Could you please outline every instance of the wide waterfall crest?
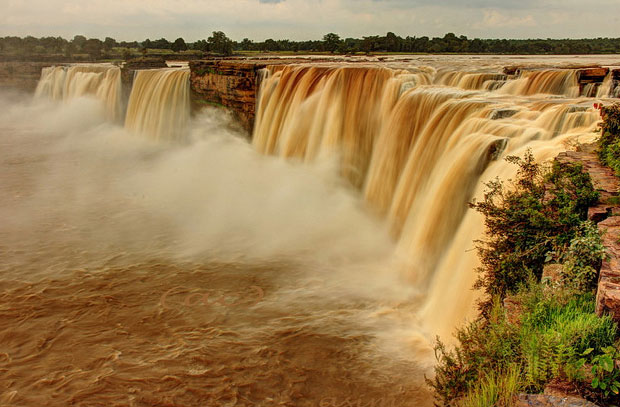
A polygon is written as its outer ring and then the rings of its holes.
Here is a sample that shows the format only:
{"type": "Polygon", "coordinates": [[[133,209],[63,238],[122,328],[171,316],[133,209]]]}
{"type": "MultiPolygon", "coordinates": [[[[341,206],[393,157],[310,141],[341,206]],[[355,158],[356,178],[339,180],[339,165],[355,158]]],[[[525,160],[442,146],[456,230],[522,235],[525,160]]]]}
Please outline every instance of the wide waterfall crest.
{"type": "Polygon", "coordinates": [[[107,119],[113,122],[121,120],[121,72],[119,67],[107,64],[81,64],[68,66],[56,66],[43,68],[39,82],[35,91],[35,98],[48,98],[61,101],[68,101],[78,97],[89,96],[96,98],[103,102],[107,119]]]}
{"type": "Polygon", "coordinates": [[[525,72],[515,76],[501,74],[446,71],[412,73],[402,70],[368,66],[319,66],[302,64],[267,68],[260,91],[253,140],[254,148],[261,153],[312,161],[322,154],[334,154],[340,158],[341,174],[362,192],[370,209],[387,220],[397,243],[396,257],[403,271],[403,278],[426,294],[426,306],[420,315],[428,332],[449,338],[453,328],[474,315],[477,293],[471,290],[478,262],[472,243],[483,234],[483,220],[466,205],[472,198],[483,193],[483,181],[511,175],[511,165],[500,159],[508,154],[522,153],[529,147],[540,160],[548,159],[568,147],[569,140],[586,135],[591,136],[600,117],[586,100],[578,100],[579,90],[576,71],[547,69],[525,72]],[[438,308],[444,310],[441,318],[432,317],[438,308]]]}
{"type": "MultiPolygon", "coordinates": [[[[337,64],[287,64],[270,66],[261,71],[252,146],[257,152],[310,163],[322,157],[336,157],[340,175],[359,191],[369,211],[385,221],[396,244],[395,258],[404,280],[425,297],[425,305],[419,315],[427,332],[449,338],[452,329],[473,315],[477,293],[470,290],[478,263],[472,242],[482,236],[483,225],[481,217],[467,208],[468,201],[483,194],[484,182],[499,176],[504,179],[511,177],[512,167],[501,159],[509,154],[520,154],[530,147],[539,160],[550,159],[577,138],[592,135],[599,118],[588,99],[578,95],[607,95],[612,87],[610,75],[601,86],[580,89],[575,69],[538,69],[506,74],[414,67],[406,68],[371,65],[337,64]],[[442,307],[445,317],[433,318],[433,311],[442,307]]],[[[148,69],[135,72],[124,125],[129,132],[157,141],[180,141],[186,138],[190,120],[190,72],[186,69],[148,69]]],[[[92,96],[104,101],[109,119],[117,120],[120,115],[120,69],[109,64],[44,68],[36,93],[38,97],[66,100],[81,96],[92,96]]]]}

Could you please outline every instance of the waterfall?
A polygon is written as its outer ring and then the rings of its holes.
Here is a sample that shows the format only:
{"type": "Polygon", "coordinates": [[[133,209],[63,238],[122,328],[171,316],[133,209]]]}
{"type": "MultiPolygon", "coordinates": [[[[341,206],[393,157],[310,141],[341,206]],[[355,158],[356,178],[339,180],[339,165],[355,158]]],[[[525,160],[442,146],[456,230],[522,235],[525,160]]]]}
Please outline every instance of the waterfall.
{"type": "Polygon", "coordinates": [[[189,83],[190,70],[182,69],[154,69],[152,70],[141,70],[135,72],[134,82],[129,99],[125,123],[125,128],[134,133],[156,140],[180,140],[185,136],[190,114],[189,83]]]}
{"type": "Polygon", "coordinates": [[[575,97],[579,96],[579,90],[578,75],[576,70],[567,69],[561,70],[555,70],[522,71],[520,78],[512,81],[501,88],[499,92],[514,95],[522,95],[526,96],[538,94],[545,94],[562,95],[568,97],[575,97]]]}
{"type": "MultiPolygon", "coordinates": [[[[323,157],[334,157],[339,164],[340,174],[363,196],[368,209],[386,222],[396,243],[395,259],[403,280],[417,287],[426,298],[420,317],[428,331],[449,338],[452,329],[473,315],[477,293],[471,290],[478,262],[473,241],[483,236],[483,219],[466,205],[474,197],[482,197],[485,181],[513,176],[515,168],[501,159],[510,154],[521,154],[530,147],[538,160],[547,160],[566,148],[572,140],[585,135],[591,136],[600,118],[587,99],[580,98],[576,69],[524,71],[516,77],[489,72],[439,71],[424,67],[404,69],[362,64],[288,64],[268,67],[262,72],[252,144],[259,153],[309,163],[323,157]],[[441,319],[435,316],[441,310],[441,319]]],[[[189,71],[185,69],[157,69],[136,71],[126,114],[125,127],[128,131],[156,140],[177,141],[185,137],[190,116],[189,71]]],[[[110,117],[118,117],[121,72],[117,67],[88,65],[45,68],[35,95],[61,100],[90,95],[104,101],[110,117]]],[[[610,76],[597,92],[610,92],[610,76]]],[[[586,92],[594,93],[594,86],[586,92]]]]}
{"type": "Polygon", "coordinates": [[[575,99],[579,94],[576,70],[546,70],[526,72],[514,80],[500,74],[459,72],[415,73],[382,67],[289,65],[268,68],[259,93],[253,144],[258,152],[309,162],[324,154],[339,157],[341,174],[363,194],[369,208],[388,222],[397,245],[396,257],[404,278],[426,294],[425,305],[420,315],[430,333],[441,333],[448,340],[452,329],[473,315],[478,294],[471,290],[476,274],[477,259],[473,241],[483,236],[483,219],[466,205],[474,197],[481,197],[484,191],[482,182],[499,176],[504,179],[514,175],[513,166],[501,159],[509,154],[521,154],[530,147],[539,160],[547,160],[566,148],[569,141],[583,135],[592,135],[600,117],[589,104],[544,95],[560,95],[575,99]]]}
{"type": "Polygon", "coordinates": [[[89,96],[99,99],[104,105],[106,116],[110,121],[118,121],[121,117],[121,90],[120,69],[116,66],[105,64],[58,66],[43,68],[40,80],[35,91],[35,98],[48,98],[61,101],[67,101],[78,97],[89,96]]]}
{"type": "Polygon", "coordinates": [[[613,78],[613,73],[609,72],[605,77],[602,83],[598,88],[597,92],[595,96],[598,98],[604,98],[614,96],[613,94],[612,96],[613,78]]]}
{"type": "Polygon", "coordinates": [[[498,88],[498,84],[502,83],[507,79],[507,75],[494,73],[475,73],[455,71],[443,71],[436,76],[435,84],[459,88],[467,90],[480,90],[482,89],[493,90],[498,88]]]}
{"type": "Polygon", "coordinates": [[[354,186],[361,187],[365,178],[375,140],[385,117],[401,94],[402,87],[417,81],[424,82],[424,74],[406,74],[406,72],[384,68],[352,67],[288,66],[270,73],[263,81],[259,97],[253,141],[255,148],[260,152],[310,161],[322,154],[337,153],[341,155],[343,176],[351,181],[354,186]]]}

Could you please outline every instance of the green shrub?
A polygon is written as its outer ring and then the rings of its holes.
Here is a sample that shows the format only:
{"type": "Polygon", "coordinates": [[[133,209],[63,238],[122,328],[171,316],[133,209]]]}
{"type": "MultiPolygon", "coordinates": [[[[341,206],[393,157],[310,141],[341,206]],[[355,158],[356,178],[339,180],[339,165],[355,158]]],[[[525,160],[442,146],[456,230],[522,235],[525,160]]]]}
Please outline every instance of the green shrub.
{"type": "MultiPolygon", "coordinates": [[[[480,275],[475,287],[484,289],[489,299],[498,296],[502,299],[507,294],[514,291],[532,275],[540,279],[543,266],[549,252],[563,252],[574,237],[578,226],[587,216],[587,208],[598,201],[598,192],[594,190],[589,175],[583,171],[581,164],[564,164],[557,162],[546,168],[536,163],[530,150],[523,159],[509,156],[506,160],[519,166],[517,177],[507,188],[502,181],[497,179],[488,183],[486,192],[481,202],[472,202],[470,206],[484,215],[487,239],[477,242],[477,249],[482,265],[478,270],[480,275]]],[[[490,305],[488,300],[480,305],[483,313],[487,313],[490,305]]]]}
{"type": "Polygon", "coordinates": [[[521,320],[520,339],[521,351],[528,387],[533,391],[540,391],[549,380],[559,377],[575,380],[583,375],[576,369],[581,354],[589,349],[600,349],[613,344],[616,334],[616,326],[609,316],[599,317],[594,313],[595,297],[591,292],[581,293],[561,290],[555,293],[548,293],[539,285],[529,287],[520,292],[518,298],[522,305],[523,313],[521,320]]]}
{"type": "Polygon", "coordinates": [[[426,381],[435,390],[437,405],[463,407],[512,405],[514,393],[521,390],[539,392],[550,381],[556,379],[572,381],[593,399],[602,399],[614,394],[620,371],[608,370],[612,346],[617,335],[617,327],[610,316],[598,317],[595,312],[594,286],[604,251],[597,226],[586,220],[588,207],[598,202],[598,194],[593,187],[589,176],[580,165],[555,163],[545,168],[535,162],[530,150],[523,159],[509,156],[508,161],[520,166],[516,177],[507,188],[500,180],[491,181],[482,201],[470,205],[485,216],[486,240],[476,243],[482,266],[476,287],[484,289],[487,296],[481,307],[481,318],[456,331],[457,346],[450,350],[437,338],[435,353],[438,362],[435,368],[435,377],[426,381]],[[563,263],[562,283],[551,287],[540,281],[544,263],[551,260],[563,263]],[[503,301],[510,294],[511,309],[504,308],[503,301]]]}
{"type": "Polygon", "coordinates": [[[427,379],[427,383],[435,389],[438,406],[445,405],[454,405],[455,400],[464,396],[489,372],[497,372],[504,371],[518,359],[519,339],[517,328],[507,322],[505,313],[500,303],[496,301],[491,309],[489,321],[477,320],[458,330],[455,334],[458,344],[454,349],[449,349],[437,338],[435,353],[438,362],[435,368],[435,377],[431,380],[427,379]]]}
{"type": "Polygon", "coordinates": [[[514,403],[514,399],[522,387],[521,376],[521,369],[516,365],[512,365],[506,369],[496,374],[493,372],[488,373],[467,395],[463,400],[458,403],[458,407],[511,407],[514,403]]]}
{"type": "MultiPolygon", "coordinates": [[[[457,331],[457,347],[449,350],[438,340],[436,347],[437,362],[434,379],[426,381],[435,389],[437,405],[474,406],[480,400],[487,400],[502,392],[509,393],[513,387],[501,388],[512,382],[503,381],[506,372],[518,366],[519,372],[518,388],[533,392],[542,391],[546,383],[557,378],[579,382],[586,386],[586,363],[590,360],[583,354],[594,349],[592,355],[599,354],[614,343],[618,328],[609,316],[599,317],[594,313],[594,296],[591,292],[583,293],[562,290],[550,293],[544,285],[531,281],[528,285],[524,285],[512,299],[521,305],[520,323],[510,323],[506,319],[505,310],[497,299],[493,303],[488,319],[480,319],[457,331]]],[[[617,380],[605,375],[607,381],[617,380]]]]}
{"type": "Polygon", "coordinates": [[[601,136],[599,140],[599,152],[598,150],[600,161],[609,166],[620,176],[620,103],[615,103],[615,104],[601,107],[601,115],[603,119],[601,127],[601,136]]]}
{"type": "Polygon", "coordinates": [[[565,254],[562,275],[563,284],[576,290],[581,291],[590,291],[596,288],[598,272],[605,255],[605,251],[598,228],[592,221],[585,221],[580,225],[565,254]]]}
{"type": "Polygon", "coordinates": [[[592,388],[601,390],[606,398],[612,395],[618,395],[620,392],[620,369],[615,365],[615,361],[620,357],[620,352],[613,346],[609,346],[602,349],[603,353],[596,355],[592,360],[592,366],[591,371],[593,376],[591,384],[592,388]]]}

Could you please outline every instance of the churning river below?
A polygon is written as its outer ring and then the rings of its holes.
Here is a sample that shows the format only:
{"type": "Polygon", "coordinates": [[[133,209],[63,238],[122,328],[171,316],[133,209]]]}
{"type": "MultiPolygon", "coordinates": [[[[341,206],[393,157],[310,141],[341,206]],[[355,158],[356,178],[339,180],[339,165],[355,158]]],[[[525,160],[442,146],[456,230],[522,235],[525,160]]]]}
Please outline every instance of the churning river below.
{"type": "Polygon", "coordinates": [[[461,56],[425,57],[384,63],[288,64],[267,67],[262,74],[251,141],[221,109],[206,108],[190,117],[189,69],[137,70],[126,110],[121,97],[120,68],[103,64],[44,68],[35,96],[0,92],[0,406],[158,406],[427,407],[433,400],[424,378],[433,374],[435,334],[450,344],[453,329],[474,316],[478,294],[472,290],[478,264],[473,241],[483,237],[484,222],[466,203],[484,193],[484,181],[514,177],[515,169],[502,158],[530,151],[542,162],[582,141],[593,141],[599,116],[592,103],[613,96],[616,83],[610,73],[601,83],[580,84],[578,70],[549,67],[573,62],[461,56]],[[501,67],[517,63],[536,65],[534,69],[504,74],[501,67]]]}
{"type": "Polygon", "coordinates": [[[334,174],[330,163],[315,168],[285,163],[273,157],[260,156],[214,112],[198,118],[193,142],[180,146],[163,146],[128,134],[121,127],[106,123],[95,101],[79,98],[67,104],[34,102],[12,95],[1,100],[0,237],[0,406],[260,406],[423,405],[429,401],[421,380],[424,369],[401,345],[411,321],[403,317],[415,313],[410,290],[400,285],[389,270],[389,253],[393,246],[380,223],[365,213],[361,200],[334,174]]]}

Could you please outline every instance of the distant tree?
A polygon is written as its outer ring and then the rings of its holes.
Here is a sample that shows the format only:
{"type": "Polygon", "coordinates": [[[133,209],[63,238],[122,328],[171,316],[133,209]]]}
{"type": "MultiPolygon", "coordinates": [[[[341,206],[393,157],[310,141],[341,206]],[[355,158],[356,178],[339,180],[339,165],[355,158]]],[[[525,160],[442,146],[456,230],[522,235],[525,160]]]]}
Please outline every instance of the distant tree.
{"type": "Polygon", "coordinates": [[[197,41],[192,44],[192,49],[201,51],[205,52],[209,51],[209,45],[207,41],[203,39],[197,41]]]}
{"type": "Polygon", "coordinates": [[[152,42],[152,48],[159,49],[172,49],[172,45],[169,41],[164,38],[159,39],[152,42]]]}
{"type": "Polygon", "coordinates": [[[65,47],[64,52],[65,57],[70,58],[72,57],[75,52],[75,47],[73,43],[69,42],[70,43],[67,43],[65,47]]]}
{"type": "Polygon", "coordinates": [[[253,41],[249,40],[248,38],[244,38],[241,42],[240,44],[240,48],[243,50],[252,50],[254,45],[253,41]]]}
{"type": "Polygon", "coordinates": [[[330,52],[333,53],[337,50],[342,42],[339,35],[334,33],[329,33],[323,36],[323,46],[325,50],[330,52]]]}
{"type": "Polygon", "coordinates": [[[73,37],[72,43],[76,51],[83,51],[83,48],[87,40],[85,36],[81,35],[77,35],[73,37]]]}
{"type": "Polygon", "coordinates": [[[183,38],[177,38],[172,45],[172,50],[174,50],[176,52],[184,51],[188,49],[188,48],[183,38]]]}
{"type": "Polygon", "coordinates": [[[106,37],[103,42],[103,46],[106,52],[107,51],[108,52],[112,50],[112,48],[117,47],[118,45],[117,41],[114,39],[110,37],[106,37]]]}
{"type": "Polygon", "coordinates": [[[363,37],[363,39],[361,47],[362,50],[367,53],[375,51],[378,49],[380,37],[378,36],[371,36],[367,37],[363,37]]]}
{"type": "Polygon", "coordinates": [[[384,43],[384,47],[386,51],[393,52],[397,52],[401,51],[401,46],[402,38],[398,36],[397,36],[392,32],[388,32],[386,35],[384,43]]]}
{"type": "Polygon", "coordinates": [[[279,50],[279,46],[277,42],[275,40],[271,39],[266,39],[263,44],[262,49],[266,51],[277,51],[279,50]]]}
{"type": "Polygon", "coordinates": [[[101,57],[101,53],[103,48],[103,42],[98,39],[88,39],[83,46],[83,51],[89,55],[93,59],[98,59],[101,57]]]}
{"type": "Polygon", "coordinates": [[[143,49],[153,48],[153,42],[148,38],[145,40],[140,44],[143,49]]]}
{"type": "Polygon", "coordinates": [[[227,56],[232,55],[233,43],[222,31],[214,31],[211,37],[209,37],[207,41],[209,44],[209,50],[213,52],[227,56]]]}

